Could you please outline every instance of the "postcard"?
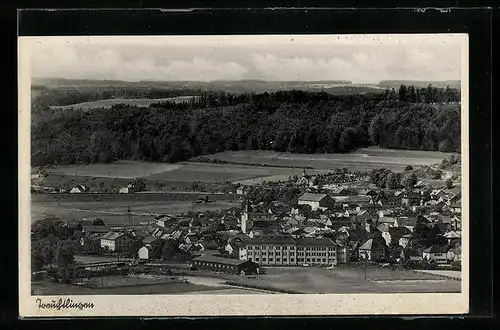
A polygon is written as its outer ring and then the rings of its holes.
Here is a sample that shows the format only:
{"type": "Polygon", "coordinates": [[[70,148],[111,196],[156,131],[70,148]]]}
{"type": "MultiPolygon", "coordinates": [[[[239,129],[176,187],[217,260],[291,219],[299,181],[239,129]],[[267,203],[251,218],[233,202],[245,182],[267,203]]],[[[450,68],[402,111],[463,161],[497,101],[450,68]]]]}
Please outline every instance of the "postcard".
{"type": "Polygon", "coordinates": [[[21,317],[141,316],[146,317],[339,315],[423,315],[467,313],[469,308],[468,85],[468,38],[467,34],[345,35],[68,36],[19,37],[19,313],[21,317]]]}

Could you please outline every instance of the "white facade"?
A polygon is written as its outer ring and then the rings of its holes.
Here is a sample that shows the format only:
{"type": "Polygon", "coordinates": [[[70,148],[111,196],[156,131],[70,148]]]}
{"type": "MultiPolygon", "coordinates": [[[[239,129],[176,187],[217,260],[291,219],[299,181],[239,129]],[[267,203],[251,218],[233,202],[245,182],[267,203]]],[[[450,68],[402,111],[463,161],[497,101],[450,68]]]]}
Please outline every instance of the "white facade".
{"type": "Polygon", "coordinates": [[[325,246],[315,246],[287,244],[259,244],[255,245],[249,244],[239,249],[239,259],[252,261],[260,265],[273,266],[300,266],[304,264],[321,265],[336,265],[338,261],[338,249],[336,244],[325,246]]]}
{"type": "Polygon", "coordinates": [[[129,249],[133,241],[134,240],[130,237],[126,235],[123,235],[115,239],[110,239],[102,238],[101,241],[101,246],[102,248],[106,248],[110,251],[125,251],[129,249]]]}
{"type": "Polygon", "coordinates": [[[320,208],[320,204],[319,201],[309,201],[299,200],[298,203],[300,205],[310,205],[313,212],[319,209],[320,208]]]}
{"type": "Polygon", "coordinates": [[[138,250],[138,258],[142,260],[149,260],[151,256],[150,253],[150,251],[145,245],[138,250]]]}
{"type": "Polygon", "coordinates": [[[119,189],[119,193],[129,193],[129,188],[127,187],[123,187],[119,189]]]}

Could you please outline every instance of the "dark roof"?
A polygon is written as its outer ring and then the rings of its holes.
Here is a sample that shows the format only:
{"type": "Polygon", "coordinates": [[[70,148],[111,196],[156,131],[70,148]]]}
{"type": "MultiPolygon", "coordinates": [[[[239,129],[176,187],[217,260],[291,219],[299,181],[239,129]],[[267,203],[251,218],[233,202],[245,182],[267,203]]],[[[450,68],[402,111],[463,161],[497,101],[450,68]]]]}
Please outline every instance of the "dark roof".
{"type": "Polygon", "coordinates": [[[159,215],[155,217],[154,216],[154,220],[175,220],[176,218],[177,217],[167,214],[161,214],[163,215],[159,215]]]}
{"type": "Polygon", "coordinates": [[[331,239],[327,238],[299,238],[295,239],[297,245],[308,246],[330,246],[337,245],[331,239]]]}
{"type": "Polygon", "coordinates": [[[408,226],[416,226],[417,219],[415,218],[417,217],[397,217],[397,221],[399,226],[401,227],[408,226]]]}
{"type": "Polygon", "coordinates": [[[278,236],[276,237],[264,237],[252,238],[244,241],[248,245],[261,245],[265,244],[269,245],[286,244],[294,245],[296,243],[293,238],[289,237],[278,236]]]}
{"type": "Polygon", "coordinates": [[[446,253],[448,250],[446,246],[442,246],[434,245],[424,250],[423,252],[430,253],[446,253]]]}
{"type": "Polygon", "coordinates": [[[110,231],[104,235],[103,235],[102,239],[115,240],[125,235],[125,233],[117,232],[110,231]]]}
{"type": "Polygon", "coordinates": [[[248,261],[243,260],[224,258],[211,255],[201,255],[201,256],[194,258],[193,261],[197,261],[212,262],[221,264],[232,265],[240,265],[245,263],[248,261]]]}
{"type": "Polygon", "coordinates": [[[389,227],[389,232],[392,238],[399,238],[407,234],[411,233],[411,231],[405,227],[389,227]]]}
{"type": "Polygon", "coordinates": [[[150,244],[158,240],[159,240],[159,238],[154,236],[148,236],[144,238],[142,242],[145,244],[150,244]]]}

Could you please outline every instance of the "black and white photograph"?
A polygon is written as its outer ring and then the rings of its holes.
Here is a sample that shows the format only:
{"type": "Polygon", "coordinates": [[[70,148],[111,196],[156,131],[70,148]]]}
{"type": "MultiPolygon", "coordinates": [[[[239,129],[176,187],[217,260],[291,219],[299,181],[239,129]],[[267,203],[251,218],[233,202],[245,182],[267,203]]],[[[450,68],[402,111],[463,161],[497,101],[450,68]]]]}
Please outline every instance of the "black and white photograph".
{"type": "Polygon", "coordinates": [[[341,308],[351,296],[372,301],[369,307],[375,314],[390,305],[405,309],[403,301],[434,308],[467,308],[468,182],[465,170],[468,166],[467,123],[467,36],[462,34],[352,35],[74,36],[19,37],[20,102],[25,105],[20,114],[25,149],[20,190],[25,192],[20,213],[20,270],[25,281],[19,291],[31,299],[27,310],[43,313],[91,313],[132,303],[135,309],[159,297],[169,302],[151,313],[194,314],[185,307],[193,301],[224,314],[223,304],[242,307],[246,300],[254,314],[263,300],[290,302],[290,310],[326,299],[339,299],[333,308],[341,308]],[[117,302],[107,307],[104,298],[117,302]]]}

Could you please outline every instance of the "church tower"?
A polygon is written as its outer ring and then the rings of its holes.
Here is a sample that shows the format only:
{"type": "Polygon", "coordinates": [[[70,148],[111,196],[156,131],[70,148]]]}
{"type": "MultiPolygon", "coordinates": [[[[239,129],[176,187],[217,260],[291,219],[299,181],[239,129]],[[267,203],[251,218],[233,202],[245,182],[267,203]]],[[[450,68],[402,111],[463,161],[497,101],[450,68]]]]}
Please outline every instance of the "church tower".
{"type": "Polygon", "coordinates": [[[248,232],[250,232],[253,226],[253,222],[250,218],[248,210],[248,204],[249,202],[247,198],[244,203],[244,209],[241,215],[241,230],[244,234],[248,234],[248,232]]]}

